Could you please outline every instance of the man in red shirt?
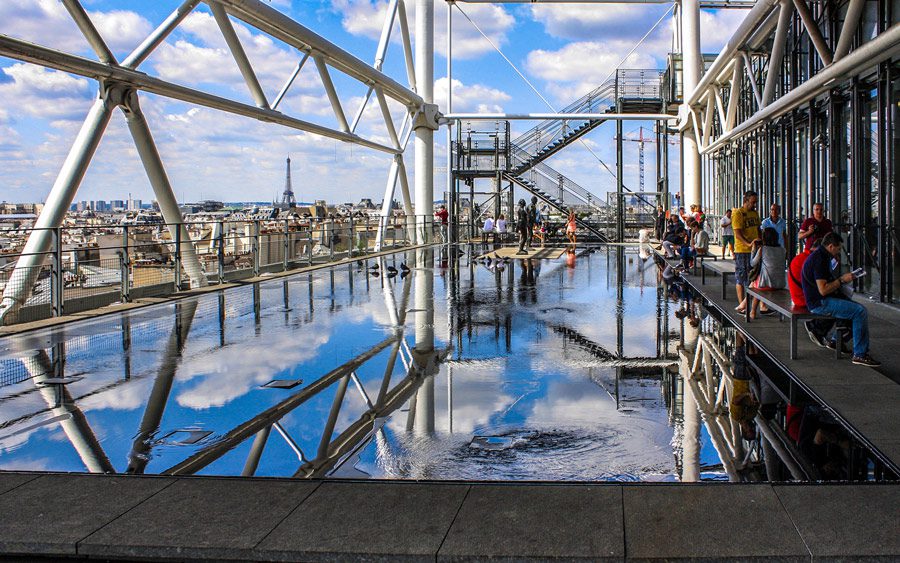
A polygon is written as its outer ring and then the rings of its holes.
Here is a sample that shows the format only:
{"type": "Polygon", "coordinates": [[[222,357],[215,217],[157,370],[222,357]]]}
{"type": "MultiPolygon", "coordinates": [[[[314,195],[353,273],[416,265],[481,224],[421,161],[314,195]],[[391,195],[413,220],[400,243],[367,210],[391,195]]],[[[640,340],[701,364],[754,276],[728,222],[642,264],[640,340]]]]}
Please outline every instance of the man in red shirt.
{"type": "Polygon", "coordinates": [[[824,207],[822,203],[815,203],[813,206],[813,216],[808,218],[804,221],[798,234],[798,240],[805,240],[805,250],[810,251],[813,242],[821,240],[825,235],[833,231],[833,226],[830,220],[824,217],[824,207]]]}
{"type": "MultiPolygon", "coordinates": [[[[805,250],[792,259],[789,266],[788,279],[789,290],[794,307],[799,308],[806,308],[807,306],[802,288],[801,275],[803,267],[809,255],[819,247],[820,241],[814,239],[805,250]]],[[[806,321],[805,327],[811,340],[819,346],[826,347],[830,341],[826,337],[835,324],[835,320],[821,319],[806,321]]]]}

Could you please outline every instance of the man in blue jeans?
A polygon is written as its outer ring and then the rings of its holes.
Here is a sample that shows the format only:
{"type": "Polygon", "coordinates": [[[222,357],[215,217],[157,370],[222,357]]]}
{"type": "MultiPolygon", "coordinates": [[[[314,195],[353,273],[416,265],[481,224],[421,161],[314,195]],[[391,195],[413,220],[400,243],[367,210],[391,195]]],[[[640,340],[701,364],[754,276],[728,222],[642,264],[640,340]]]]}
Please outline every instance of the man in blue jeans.
{"type": "Polygon", "coordinates": [[[851,321],[853,336],[853,363],[870,367],[877,367],[881,365],[869,355],[869,335],[867,310],[861,305],[843,297],[840,289],[842,284],[852,282],[854,275],[848,272],[836,279],[831,262],[838,260],[843,240],[839,234],[832,232],[823,237],[819,248],[810,254],[803,266],[801,273],[801,284],[807,307],[813,313],[851,321]]]}

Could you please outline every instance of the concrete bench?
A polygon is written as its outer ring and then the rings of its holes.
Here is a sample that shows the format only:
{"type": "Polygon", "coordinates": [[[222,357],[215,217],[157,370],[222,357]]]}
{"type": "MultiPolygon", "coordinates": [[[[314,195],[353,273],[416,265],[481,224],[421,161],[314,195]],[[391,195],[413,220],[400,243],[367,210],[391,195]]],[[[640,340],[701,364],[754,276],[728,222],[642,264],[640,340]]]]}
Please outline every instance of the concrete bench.
{"type": "MultiPolygon", "coordinates": [[[[748,296],[748,303],[745,309],[745,322],[751,322],[750,314],[752,307],[751,299],[755,298],[780,315],[780,320],[787,318],[790,322],[790,359],[797,359],[798,355],[797,348],[797,341],[798,325],[800,321],[819,319],[835,319],[830,316],[812,313],[806,307],[794,307],[789,291],[785,289],[771,290],[761,290],[749,287],[745,289],[748,296]]],[[[841,359],[841,347],[840,343],[843,338],[843,332],[847,328],[837,326],[838,336],[837,340],[839,345],[835,346],[835,359],[841,359]]]]}
{"type": "Polygon", "coordinates": [[[727,301],[727,291],[726,293],[728,276],[734,276],[735,272],[735,266],[733,261],[721,261],[713,260],[711,263],[705,260],[701,261],[701,262],[701,284],[705,286],[706,271],[709,270],[720,275],[722,279],[722,299],[727,301]]]}

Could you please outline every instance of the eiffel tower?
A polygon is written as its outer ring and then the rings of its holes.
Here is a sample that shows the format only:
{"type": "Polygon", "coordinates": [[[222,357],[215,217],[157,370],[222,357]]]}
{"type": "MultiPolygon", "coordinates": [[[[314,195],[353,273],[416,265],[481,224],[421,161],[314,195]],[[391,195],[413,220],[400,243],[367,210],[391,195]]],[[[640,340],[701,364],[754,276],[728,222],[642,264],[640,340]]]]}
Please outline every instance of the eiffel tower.
{"type": "Polygon", "coordinates": [[[281,209],[288,209],[296,207],[296,199],[292,189],[291,172],[291,159],[288,157],[286,161],[286,174],[285,187],[279,207],[281,209]]]}

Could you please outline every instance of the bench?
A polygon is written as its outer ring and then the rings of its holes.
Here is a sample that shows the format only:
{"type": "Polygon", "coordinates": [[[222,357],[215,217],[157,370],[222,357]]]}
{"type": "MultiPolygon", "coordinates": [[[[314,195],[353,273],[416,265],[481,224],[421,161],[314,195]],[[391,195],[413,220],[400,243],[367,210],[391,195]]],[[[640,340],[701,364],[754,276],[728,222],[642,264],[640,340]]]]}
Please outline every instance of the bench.
{"type": "MultiPolygon", "coordinates": [[[[750,313],[752,309],[752,299],[755,298],[780,315],[780,321],[787,317],[790,321],[790,359],[797,359],[797,341],[798,325],[801,320],[826,319],[834,319],[834,317],[812,313],[804,307],[794,307],[789,291],[785,289],[771,290],[761,290],[750,287],[746,289],[748,297],[748,304],[745,309],[745,322],[751,322],[750,313]]],[[[841,359],[841,347],[840,343],[843,339],[843,331],[847,330],[846,327],[837,326],[838,336],[838,344],[835,348],[835,359],[841,359]]]]}
{"type": "Polygon", "coordinates": [[[711,254],[705,254],[701,255],[694,256],[694,275],[696,275],[697,270],[697,266],[700,265],[702,270],[702,265],[706,260],[710,260],[714,262],[718,260],[718,256],[711,254]]]}
{"type": "Polygon", "coordinates": [[[735,276],[735,267],[734,262],[730,261],[714,261],[710,264],[704,259],[701,263],[701,284],[705,286],[706,271],[709,270],[720,275],[722,279],[722,299],[727,301],[727,282],[728,276],[735,276]]]}

